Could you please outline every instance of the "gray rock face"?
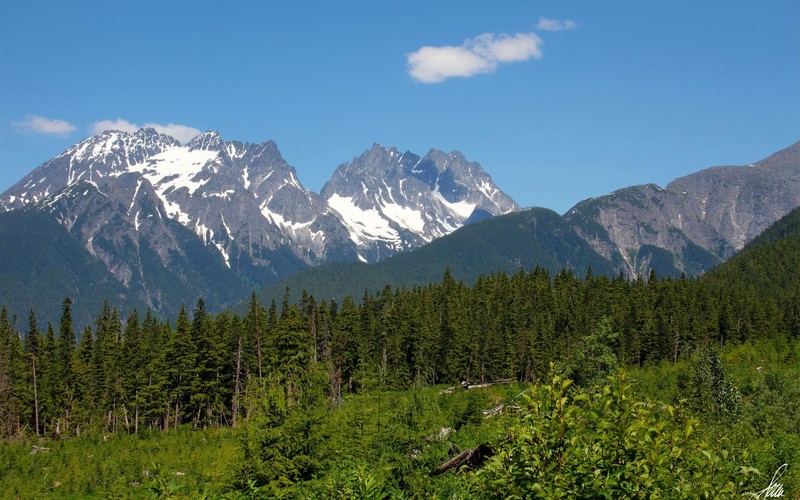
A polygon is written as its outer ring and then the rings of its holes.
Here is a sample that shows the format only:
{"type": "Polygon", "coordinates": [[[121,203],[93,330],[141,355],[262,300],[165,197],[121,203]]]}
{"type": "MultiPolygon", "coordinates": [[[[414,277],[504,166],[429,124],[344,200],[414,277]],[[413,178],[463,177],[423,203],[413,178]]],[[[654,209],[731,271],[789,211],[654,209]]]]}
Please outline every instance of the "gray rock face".
{"type": "Polygon", "coordinates": [[[518,210],[518,205],[495,186],[491,179],[476,162],[468,162],[458,151],[449,154],[433,149],[426,156],[420,157],[410,152],[400,154],[397,149],[376,144],[351,162],[339,166],[330,180],[321,190],[321,195],[339,215],[349,231],[350,238],[357,246],[360,259],[367,262],[377,261],[399,252],[415,248],[457,230],[476,212],[498,215],[518,210]]]}
{"type": "Polygon", "coordinates": [[[766,228],[800,204],[800,142],[754,164],[737,167],[714,167],[674,180],[664,189],[654,185],[636,186],[619,190],[606,196],[581,202],[565,214],[584,238],[602,255],[612,260],[619,270],[629,275],[647,274],[655,259],[672,259],[675,271],[695,275],[700,274],[729,257],[766,228]]]}
{"type": "MultiPolygon", "coordinates": [[[[88,253],[103,263],[109,272],[127,291],[127,301],[141,304],[156,311],[175,311],[181,303],[196,296],[205,298],[216,307],[228,305],[242,296],[240,280],[232,274],[217,251],[202,244],[191,231],[168,217],[158,196],[152,188],[134,173],[128,172],[115,177],[108,177],[99,185],[89,181],[79,181],[23,210],[35,210],[48,214],[65,228],[74,239],[83,244],[88,253]]],[[[87,296],[86,300],[99,299],[87,296]]]]}

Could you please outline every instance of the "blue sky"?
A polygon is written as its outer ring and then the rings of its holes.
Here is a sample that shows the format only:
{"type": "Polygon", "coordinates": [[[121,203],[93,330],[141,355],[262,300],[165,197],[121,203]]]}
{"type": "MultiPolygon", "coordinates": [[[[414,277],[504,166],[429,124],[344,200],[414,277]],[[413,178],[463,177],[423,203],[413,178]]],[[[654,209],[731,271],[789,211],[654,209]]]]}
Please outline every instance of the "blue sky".
{"type": "Polygon", "coordinates": [[[485,168],[500,187],[524,206],[544,206],[562,213],[580,200],[629,185],[652,182],[663,186],[674,178],[714,165],[751,163],[800,139],[800,0],[741,1],[484,1],[154,2],[144,0],[133,2],[5,1],[0,30],[0,192],[37,166],[110,122],[126,127],[154,123],[181,136],[192,130],[218,130],[224,139],[258,142],[273,138],[306,187],[318,191],[337,167],[377,143],[423,154],[431,148],[459,151],[485,168]]]}

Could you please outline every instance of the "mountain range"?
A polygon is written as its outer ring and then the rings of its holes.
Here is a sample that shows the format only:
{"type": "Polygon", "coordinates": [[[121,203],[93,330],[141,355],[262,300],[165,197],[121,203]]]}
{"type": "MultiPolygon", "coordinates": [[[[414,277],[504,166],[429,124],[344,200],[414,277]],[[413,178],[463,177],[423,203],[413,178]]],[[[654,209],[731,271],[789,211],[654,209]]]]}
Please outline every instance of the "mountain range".
{"type": "Polygon", "coordinates": [[[318,195],[304,187],[273,141],[254,144],[223,140],[215,131],[204,132],[185,144],[148,128],[132,133],[108,131],[80,142],[35,169],[0,196],[0,301],[20,316],[33,306],[47,321],[57,319],[63,297],[73,297],[78,321],[90,321],[105,299],[122,309],[147,308],[168,315],[203,296],[210,310],[219,310],[241,301],[253,290],[274,286],[297,288],[300,279],[319,287],[330,269],[346,270],[347,288],[420,283],[439,278],[445,267],[457,269],[459,278],[469,280],[482,273],[540,265],[555,270],[560,268],[635,276],[654,268],[660,273],[700,275],[725,260],[772,223],[800,204],[800,142],[757,163],[742,167],[715,167],[675,180],[664,189],[654,185],[634,186],[579,203],[562,216],[544,209],[523,210],[494,184],[482,167],[456,151],[448,153],[433,149],[423,156],[376,144],[335,171],[318,195]]]}
{"type": "MultiPolygon", "coordinates": [[[[375,262],[399,252],[414,249],[471,221],[516,210],[518,206],[497,187],[477,163],[468,162],[460,153],[432,150],[423,157],[377,145],[338,168],[319,195],[302,187],[294,168],[284,160],[273,140],[258,144],[223,141],[215,131],[204,132],[185,144],[151,129],[141,129],[134,133],[108,131],[81,141],[53,159],[42,164],[0,196],[0,222],[10,233],[21,229],[23,214],[35,214],[52,229],[56,224],[67,231],[53,231],[53,238],[69,238],[86,252],[71,251],[73,258],[57,267],[70,276],[80,276],[85,260],[98,260],[106,274],[92,281],[115,283],[117,292],[107,298],[115,304],[153,308],[157,312],[174,312],[180,304],[204,297],[212,310],[226,307],[251,292],[307,267],[329,262],[375,262]]],[[[36,274],[46,260],[26,260],[22,254],[20,266],[0,268],[3,302],[14,308],[31,307],[12,291],[20,283],[30,282],[30,270],[36,274]]],[[[81,279],[60,279],[50,283],[46,295],[83,296],[81,279]]],[[[10,241],[0,255],[14,255],[18,247],[10,241]]],[[[45,293],[33,287],[30,292],[34,297],[45,293]]]]}

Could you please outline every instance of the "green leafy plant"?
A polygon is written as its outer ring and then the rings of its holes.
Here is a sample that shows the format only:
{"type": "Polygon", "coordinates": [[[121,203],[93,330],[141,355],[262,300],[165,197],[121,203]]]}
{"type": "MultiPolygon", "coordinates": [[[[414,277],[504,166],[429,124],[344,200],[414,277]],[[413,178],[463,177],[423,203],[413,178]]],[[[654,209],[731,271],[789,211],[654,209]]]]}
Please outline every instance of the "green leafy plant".
{"type": "Polygon", "coordinates": [[[746,467],[747,453],[733,453],[721,442],[712,446],[696,437],[697,420],[686,416],[679,407],[648,402],[634,398],[625,372],[608,378],[607,385],[591,391],[573,389],[571,380],[552,374],[549,381],[536,386],[526,400],[524,415],[512,422],[507,440],[499,444],[499,451],[487,467],[477,473],[476,482],[483,496],[495,498],[627,498],[631,497],[706,498],[737,495],[749,489],[756,470],[746,467]]]}

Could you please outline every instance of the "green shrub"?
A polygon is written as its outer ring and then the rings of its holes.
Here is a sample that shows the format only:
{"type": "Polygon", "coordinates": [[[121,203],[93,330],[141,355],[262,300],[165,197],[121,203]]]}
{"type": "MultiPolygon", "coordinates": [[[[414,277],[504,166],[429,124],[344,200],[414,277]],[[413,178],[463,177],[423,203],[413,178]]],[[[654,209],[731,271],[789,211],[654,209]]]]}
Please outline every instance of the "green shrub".
{"type": "Polygon", "coordinates": [[[697,438],[694,431],[699,422],[684,415],[680,408],[634,399],[624,371],[608,378],[608,385],[589,391],[573,389],[571,381],[553,374],[548,383],[535,386],[526,399],[524,414],[511,425],[508,439],[499,445],[499,451],[476,476],[477,485],[482,495],[491,498],[700,498],[728,497],[755,490],[751,482],[758,471],[747,466],[747,453],[732,453],[723,442],[709,444],[697,438]]]}

